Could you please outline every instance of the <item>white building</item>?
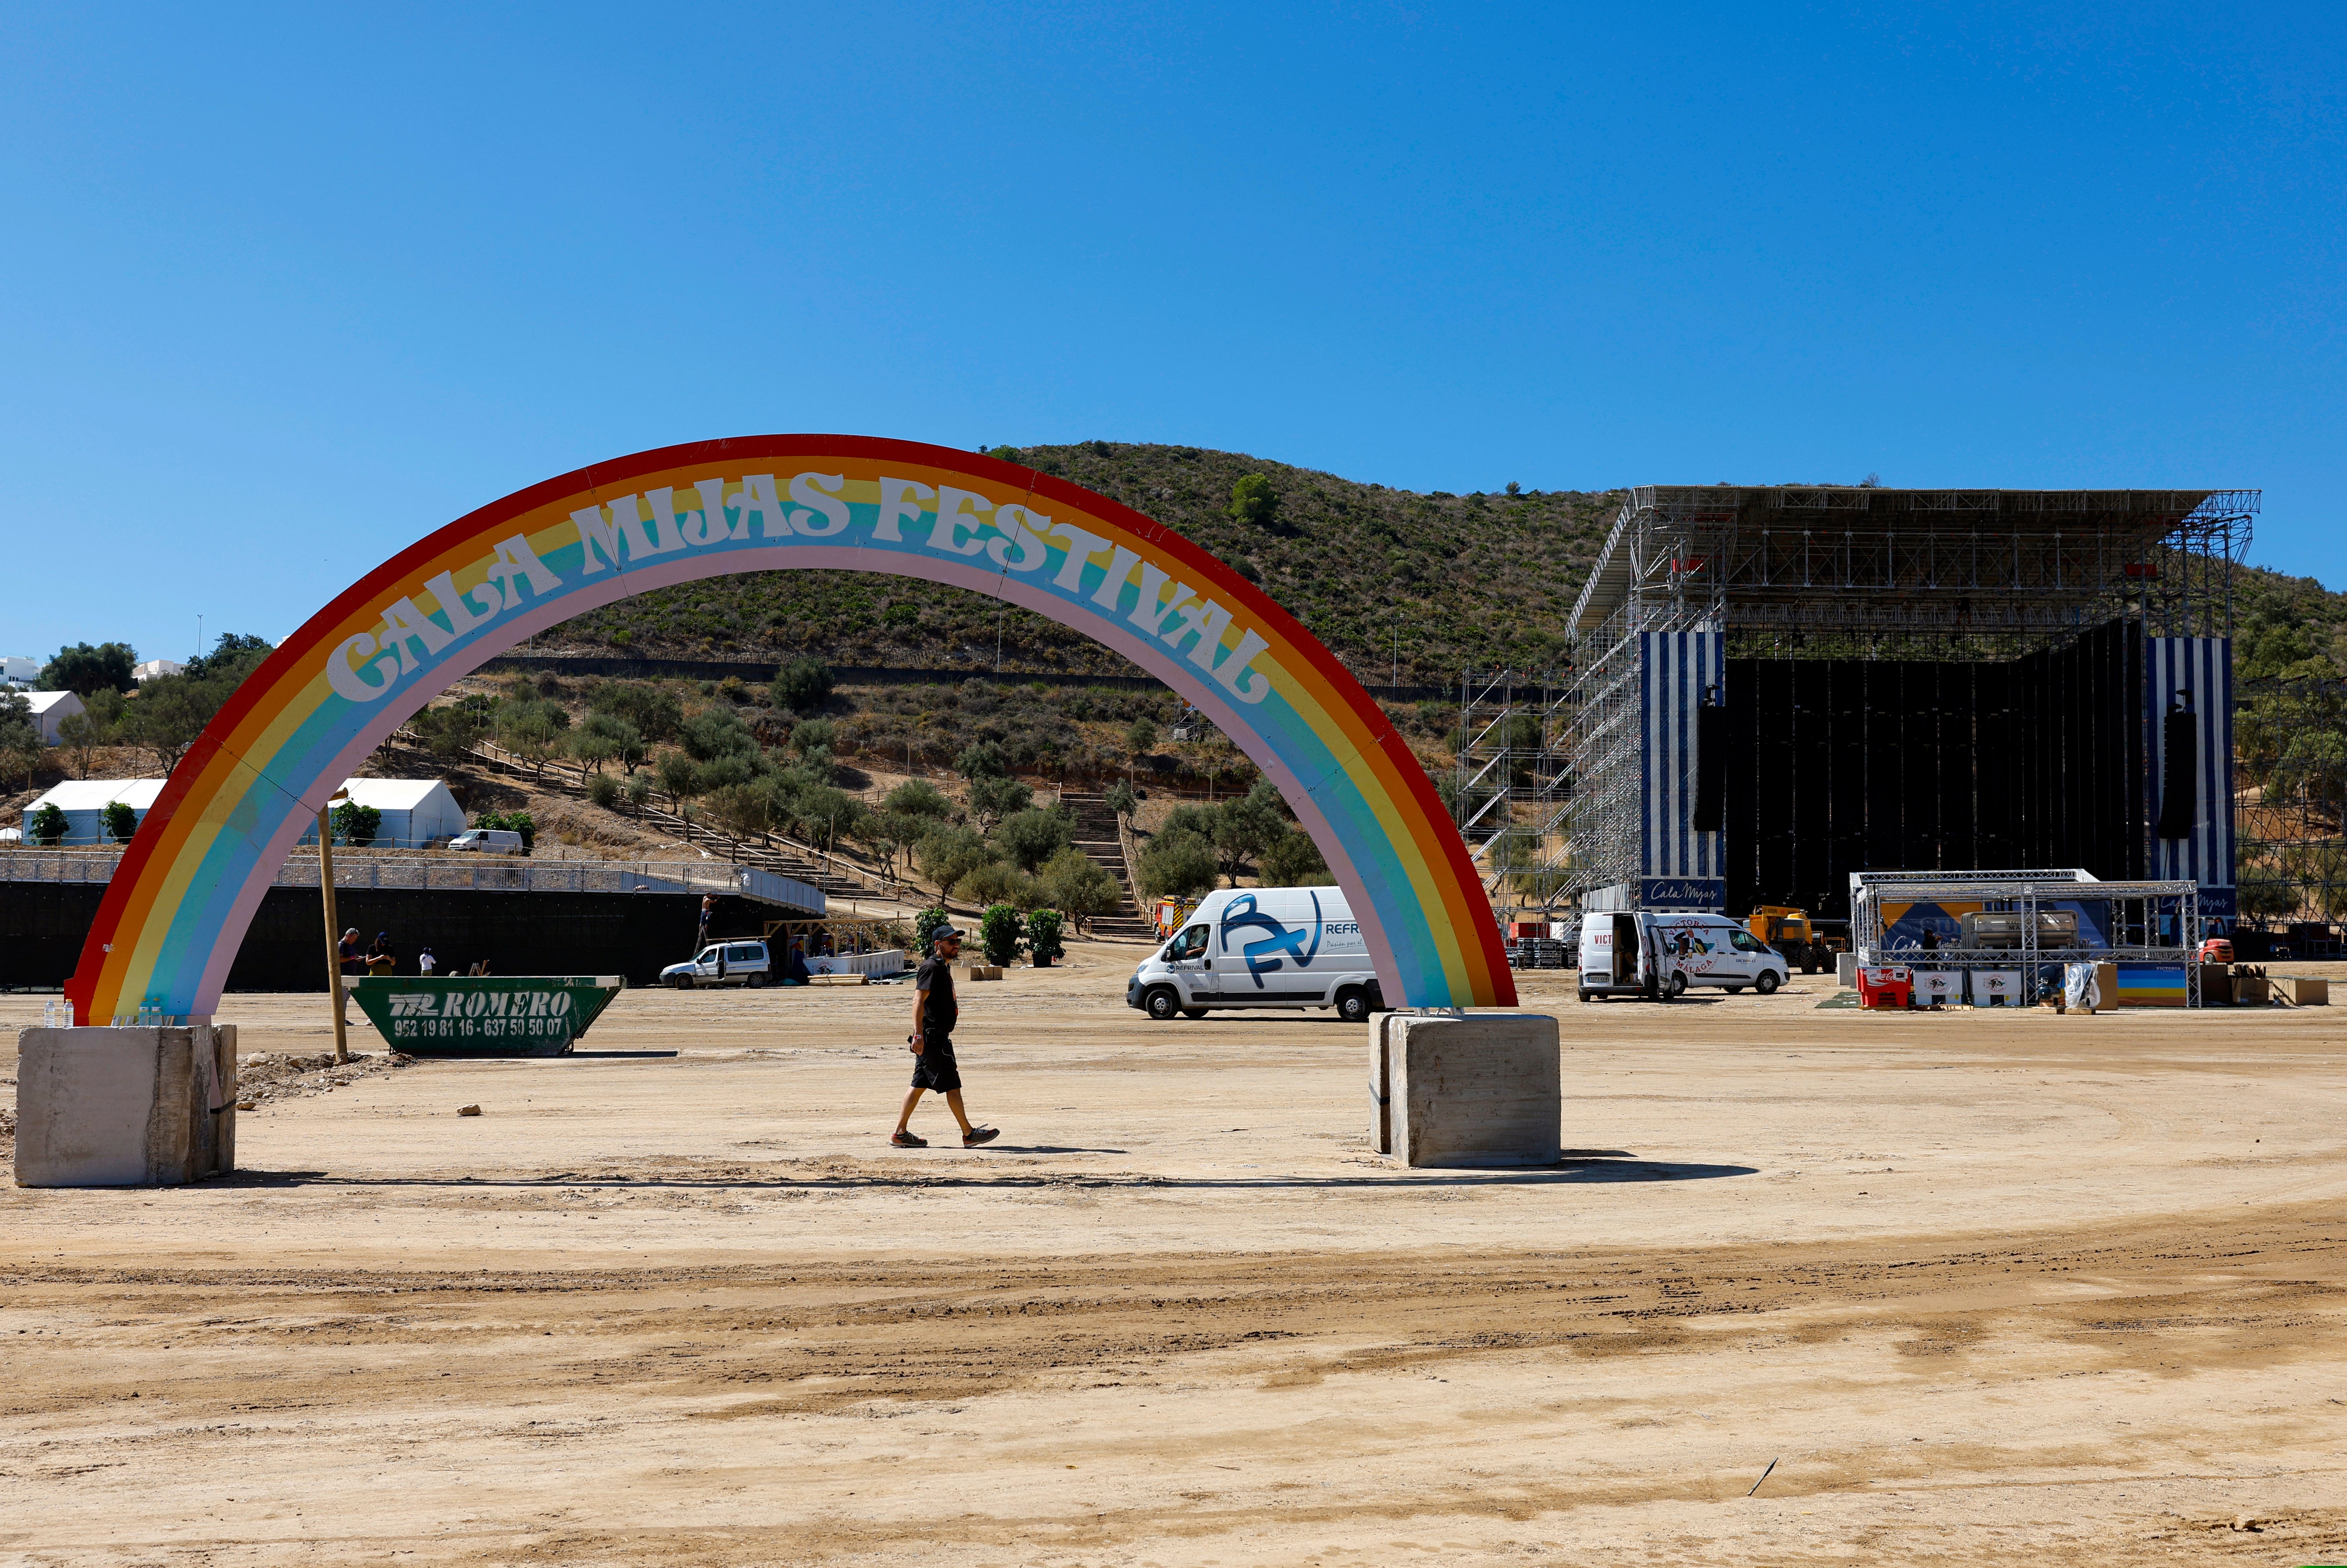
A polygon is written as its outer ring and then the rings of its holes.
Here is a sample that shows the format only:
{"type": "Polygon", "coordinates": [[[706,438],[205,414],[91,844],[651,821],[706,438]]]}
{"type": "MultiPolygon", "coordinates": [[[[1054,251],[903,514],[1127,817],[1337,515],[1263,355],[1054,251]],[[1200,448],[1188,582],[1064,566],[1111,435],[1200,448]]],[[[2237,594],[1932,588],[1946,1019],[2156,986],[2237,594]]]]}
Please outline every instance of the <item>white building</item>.
{"type": "Polygon", "coordinates": [[[40,671],[44,666],[42,661],[26,656],[0,655],[0,686],[29,687],[37,680],[40,671]]]}
{"type": "Polygon", "coordinates": [[[57,724],[64,719],[86,712],[85,705],[77,695],[70,692],[27,692],[23,693],[32,709],[32,715],[43,744],[54,745],[58,743],[57,724]]]}
{"type": "MultiPolygon", "coordinates": [[[[374,847],[419,847],[466,830],[464,814],[443,781],[354,778],[344,782],[352,799],[382,814],[374,847]]],[[[25,842],[35,843],[34,818],[44,805],[56,804],[68,818],[65,844],[89,845],[107,842],[100,817],[105,806],[117,799],[129,805],[140,821],[161,791],[164,780],[77,780],[60,784],[26,806],[21,825],[25,842]]],[[[314,825],[304,832],[298,843],[315,845],[314,825]]]]}
{"type": "Polygon", "coordinates": [[[135,665],[132,672],[135,680],[142,682],[161,677],[182,674],[186,667],[183,662],[164,659],[156,659],[135,665]]]}

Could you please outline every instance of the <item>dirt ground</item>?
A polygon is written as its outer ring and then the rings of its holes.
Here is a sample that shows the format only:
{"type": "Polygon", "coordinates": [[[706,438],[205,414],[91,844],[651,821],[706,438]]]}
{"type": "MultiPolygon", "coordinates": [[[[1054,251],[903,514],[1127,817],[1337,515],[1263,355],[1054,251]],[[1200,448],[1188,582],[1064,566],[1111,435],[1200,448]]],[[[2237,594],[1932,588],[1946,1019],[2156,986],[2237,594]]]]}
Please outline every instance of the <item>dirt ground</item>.
{"type": "MultiPolygon", "coordinates": [[[[1526,976],[1528,1000],[1563,1020],[1566,1162],[1523,1173],[1399,1171],[1368,1154],[1364,1030],[1314,1014],[1153,1024],[1121,1005],[1133,948],[1082,945],[1072,968],[966,987],[960,1048],[972,1113],[1003,1128],[999,1144],[965,1152],[934,1102],[916,1120],[936,1147],[897,1152],[884,1143],[908,1074],[905,988],[622,996],[581,1048],[680,1053],[333,1073],[240,1118],[241,1175],[181,1191],[0,1191],[0,1561],[14,1563],[897,1563],[1014,1564],[2342,1563],[2347,1545],[2347,1009],[1888,1016],[1819,1009],[1822,979],[1775,998],[1580,1006],[1556,976],[1526,976]]],[[[314,1054],[327,1044],[323,997],[231,997],[246,1052],[314,1054]]],[[[0,1026],[38,1020],[38,999],[5,998],[0,1026]]]]}

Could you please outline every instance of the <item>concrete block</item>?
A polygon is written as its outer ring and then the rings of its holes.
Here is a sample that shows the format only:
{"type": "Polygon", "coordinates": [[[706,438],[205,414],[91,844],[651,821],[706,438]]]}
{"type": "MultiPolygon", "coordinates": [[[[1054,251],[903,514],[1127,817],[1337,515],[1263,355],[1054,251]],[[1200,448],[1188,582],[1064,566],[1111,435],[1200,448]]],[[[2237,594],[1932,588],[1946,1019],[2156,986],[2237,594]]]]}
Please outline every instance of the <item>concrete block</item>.
{"type": "Polygon", "coordinates": [[[19,1031],[15,1180],[23,1186],[128,1186],[182,1184],[234,1169],[237,1076],[235,1025],[190,1027],[32,1028],[19,1031]]]}
{"type": "Polygon", "coordinates": [[[1836,954],[1836,972],[1838,987],[1842,989],[1855,989],[1857,986],[1858,955],[1853,952],[1842,951],[1836,954]]]}
{"type": "Polygon", "coordinates": [[[964,978],[970,981],[999,981],[1003,976],[1003,968],[999,966],[966,966],[963,970],[964,978]]]}
{"type": "Polygon", "coordinates": [[[861,972],[847,972],[844,973],[811,973],[807,983],[816,986],[863,986],[868,984],[868,977],[861,972]]]}
{"type": "Polygon", "coordinates": [[[1561,1068],[1556,1020],[1548,1014],[1480,1012],[1459,1015],[1379,1014],[1371,1020],[1372,1143],[1379,1152],[1413,1167],[1480,1168],[1547,1165],[1561,1159],[1561,1068]]]}

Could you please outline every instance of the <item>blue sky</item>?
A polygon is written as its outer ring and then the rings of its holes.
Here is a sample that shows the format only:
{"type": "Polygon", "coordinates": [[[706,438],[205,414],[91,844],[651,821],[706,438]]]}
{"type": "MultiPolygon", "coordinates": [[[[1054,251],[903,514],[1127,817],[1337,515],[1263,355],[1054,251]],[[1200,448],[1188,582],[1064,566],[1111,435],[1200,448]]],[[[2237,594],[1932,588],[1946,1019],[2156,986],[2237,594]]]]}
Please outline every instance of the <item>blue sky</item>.
{"type": "Polygon", "coordinates": [[[969,446],[1105,437],[1225,447],[1404,487],[1858,480],[1909,485],[2262,487],[2256,560],[2345,586],[2347,28],[2339,7],[2123,5],[1088,6],[487,8],[9,7],[0,12],[0,521],[9,546],[0,652],[108,639],[184,657],[195,625],[281,636],[387,553],[474,506],[584,462],[671,442],[763,430],[848,431],[969,446]]]}

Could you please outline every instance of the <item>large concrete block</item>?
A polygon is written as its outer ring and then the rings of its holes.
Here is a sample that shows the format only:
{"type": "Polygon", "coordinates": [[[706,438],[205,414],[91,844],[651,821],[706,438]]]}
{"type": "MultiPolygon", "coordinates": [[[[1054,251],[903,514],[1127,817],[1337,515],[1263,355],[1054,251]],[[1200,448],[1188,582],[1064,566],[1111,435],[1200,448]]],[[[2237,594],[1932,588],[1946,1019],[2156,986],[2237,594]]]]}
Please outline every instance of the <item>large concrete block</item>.
{"type": "Polygon", "coordinates": [[[15,1180],[24,1186],[126,1186],[181,1184],[234,1169],[236,1064],[235,1025],[190,1027],[32,1028],[19,1032],[15,1180]]]}
{"type": "Polygon", "coordinates": [[[1371,1020],[1372,1143],[1377,1150],[1410,1166],[1479,1168],[1553,1164],[1560,1159],[1561,1069],[1556,1020],[1547,1014],[1480,1012],[1457,1015],[1378,1014],[1371,1020]]]}

